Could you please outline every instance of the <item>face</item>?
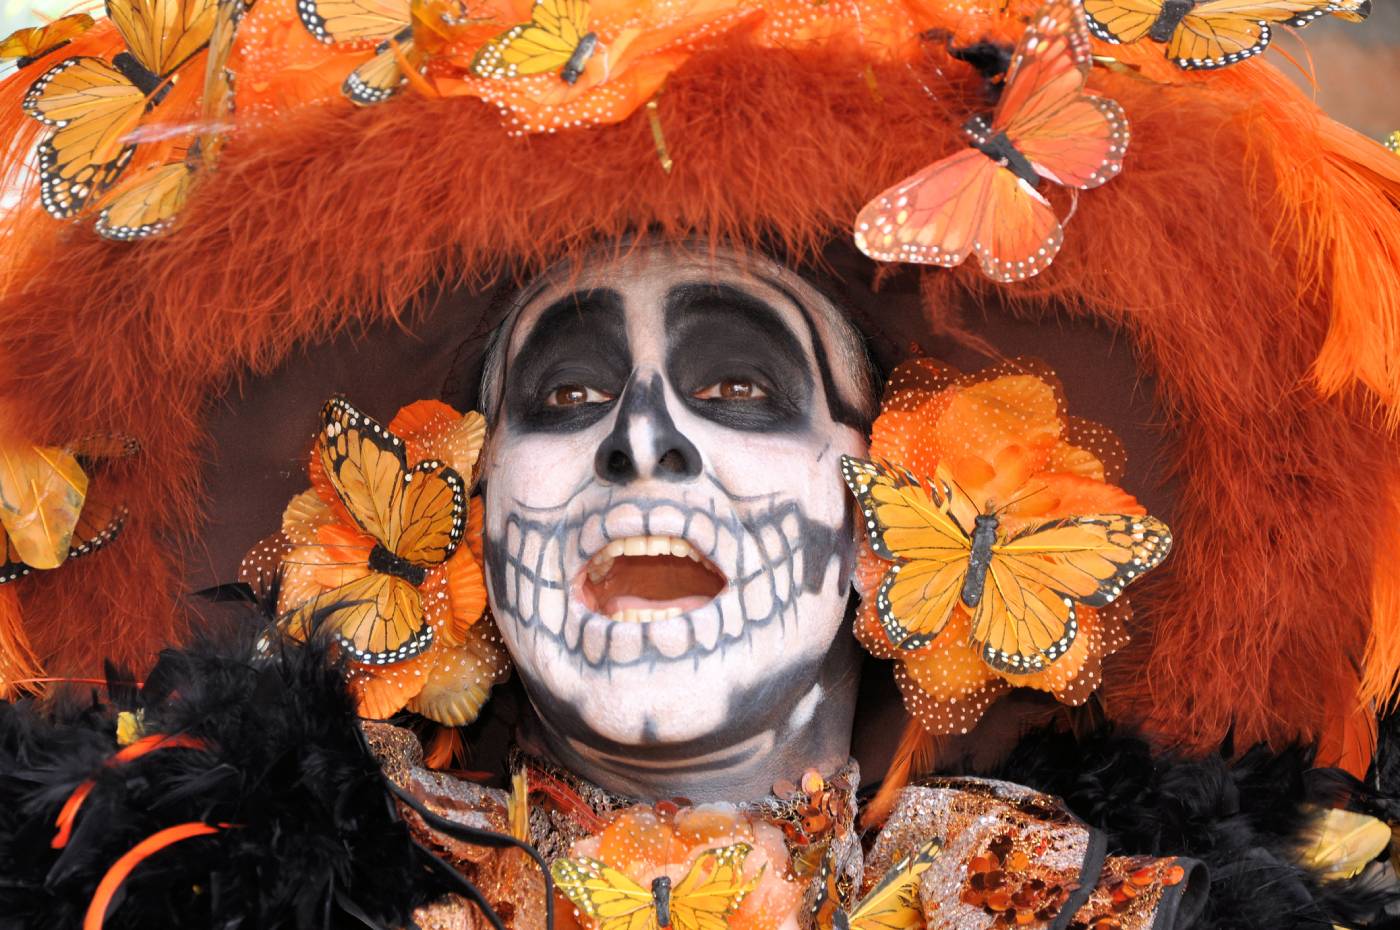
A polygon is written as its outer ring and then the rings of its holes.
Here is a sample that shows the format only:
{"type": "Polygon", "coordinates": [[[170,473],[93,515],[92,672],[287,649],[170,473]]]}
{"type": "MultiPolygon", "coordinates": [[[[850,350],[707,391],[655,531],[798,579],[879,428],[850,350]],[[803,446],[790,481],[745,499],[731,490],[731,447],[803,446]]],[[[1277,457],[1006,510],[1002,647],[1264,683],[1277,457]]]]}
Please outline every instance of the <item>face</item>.
{"type": "Polygon", "coordinates": [[[830,660],[845,616],[855,537],[851,509],[839,476],[840,455],[864,453],[859,377],[832,341],[845,348],[831,307],[798,277],[764,259],[726,255],[695,258],[655,245],[537,286],[526,295],[503,344],[504,364],[486,388],[498,400],[485,469],[486,560],[492,609],[540,718],[571,754],[598,762],[650,760],[659,766],[769,750],[811,723],[831,677],[830,660]]]}

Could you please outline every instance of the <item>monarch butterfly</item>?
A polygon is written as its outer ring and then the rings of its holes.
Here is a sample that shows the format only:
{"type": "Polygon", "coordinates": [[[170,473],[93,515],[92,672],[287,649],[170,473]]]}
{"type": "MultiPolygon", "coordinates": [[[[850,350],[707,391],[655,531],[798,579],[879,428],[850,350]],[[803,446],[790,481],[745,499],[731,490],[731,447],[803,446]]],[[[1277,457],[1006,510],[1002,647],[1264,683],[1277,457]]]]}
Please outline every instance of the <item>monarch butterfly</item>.
{"type": "Polygon", "coordinates": [[[1300,28],[1327,14],[1358,23],[1367,17],[1371,9],[1371,0],[1083,0],[1090,30],[1099,38],[1112,43],[1131,43],[1145,38],[1167,45],[1166,56],[1182,69],[1218,69],[1261,54],[1271,42],[1273,23],[1300,28]]]}
{"type": "Polygon", "coordinates": [[[585,857],[555,860],[551,870],[556,885],[585,915],[593,920],[597,930],[727,930],[727,919],[757,885],[763,870],[746,882],[742,872],[744,860],[753,848],[744,842],[702,852],[681,881],[673,886],[667,876],[656,877],[647,889],[602,861],[585,857]]]}
{"type": "Polygon", "coordinates": [[[515,25],[482,47],[474,57],[470,67],[471,72],[479,77],[511,78],[557,71],[566,83],[575,84],[598,45],[597,33],[588,31],[591,14],[590,4],[585,0],[535,0],[529,22],[515,25]]]}
{"type": "Polygon", "coordinates": [[[316,455],[333,490],[359,528],[375,541],[367,560],[368,573],[314,597],[292,611],[285,624],[295,632],[326,628],[357,663],[384,665],[418,655],[432,643],[434,629],[427,623],[418,589],[429,569],[447,562],[463,537],[466,514],[466,486],[456,469],[431,459],[408,468],[404,442],[342,398],[334,398],[324,406],[316,455]]]}
{"type": "Polygon", "coordinates": [[[0,42],[0,60],[16,59],[17,68],[24,68],[62,47],[95,25],[93,18],[84,12],[61,17],[45,25],[16,30],[0,42]]]}
{"type": "Polygon", "coordinates": [[[922,925],[925,919],[916,899],[921,878],[941,852],[941,842],[935,838],[900,858],[890,867],[871,891],[849,912],[841,908],[837,885],[837,875],[833,845],[824,858],[818,878],[816,898],[812,910],[818,930],[907,930],[922,925]]]}
{"type": "Polygon", "coordinates": [[[320,41],[330,43],[368,40],[376,42],[374,56],[349,74],[342,85],[342,92],[354,103],[367,106],[383,102],[396,94],[407,80],[401,62],[420,64],[426,53],[448,43],[456,27],[479,22],[467,16],[462,0],[298,0],[298,13],[305,28],[320,41]]]}
{"type": "Polygon", "coordinates": [[[896,562],[885,575],[876,595],[876,609],[884,632],[892,643],[906,650],[920,649],[941,631],[958,605],[972,613],[971,640],[981,649],[983,661],[1003,672],[1026,674],[1040,671],[1068,651],[1077,634],[1076,603],[1100,608],[1116,600],[1126,586],[1162,562],[1173,543],[1167,525],[1152,517],[1121,514],[1089,514],[1036,521],[1009,534],[1002,527],[999,512],[978,507],[940,465],[932,482],[925,482],[905,471],[843,455],[842,475],[861,507],[872,547],[879,556],[896,562]]]}
{"type": "Polygon", "coordinates": [[[219,0],[209,40],[209,53],[206,59],[199,135],[187,148],[180,160],[152,168],[118,188],[104,203],[95,224],[96,231],[105,238],[124,241],[157,235],[169,229],[185,205],[197,174],[212,167],[221,148],[225,124],[234,107],[233,76],[227,67],[238,25],[250,5],[244,0],[219,0]]]}
{"type": "Polygon", "coordinates": [[[19,579],[36,569],[54,569],[70,559],[89,554],[111,542],[120,533],[126,518],[126,508],[90,493],[89,471],[96,459],[129,456],[137,450],[136,442],[128,437],[96,436],[70,443],[65,448],[25,446],[0,447],[0,585],[19,579]]]}
{"type": "Polygon", "coordinates": [[[56,131],[37,147],[42,205],[52,215],[63,220],[81,212],[93,197],[111,188],[131,160],[135,147],[127,138],[142,116],[166,96],[171,75],[207,44],[214,22],[216,0],[108,0],[107,11],[128,48],[109,61],[83,56],[64,59],[40,76],[28,90],[22,105],[25,112],[56,131]]]}
{"type": "Polygon", "coordinates": [[[1050,264],[1061,246],[1062,230],[1055,213],[1037,189],[1042,177],[1066,187],[1088,189],[1101,185],[1119,172],[1129,139],[1128,122],[1117,102],[1082,91],[1091,63],[1088,38],[1078,0],[1050,0],[1032,20],[1015,51],[998,107],[990,121],[975,116],[963,127],[971,146],[947,157],[886,190],[862,209],[855,222],[855,244],[875,260],[956,266],[975,252],[986,275],[1002,283],[1033,277],[1050,264]]]}

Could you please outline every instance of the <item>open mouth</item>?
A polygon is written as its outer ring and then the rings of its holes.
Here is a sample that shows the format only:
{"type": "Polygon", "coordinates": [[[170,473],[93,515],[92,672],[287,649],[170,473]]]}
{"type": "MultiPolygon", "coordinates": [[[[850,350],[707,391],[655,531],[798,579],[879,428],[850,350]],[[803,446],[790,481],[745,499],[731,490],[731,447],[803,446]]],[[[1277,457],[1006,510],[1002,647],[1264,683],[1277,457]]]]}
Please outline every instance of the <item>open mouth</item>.
{"type": "Polygon", "coordinates": [[[683,538],[672,536],[631,536],[611,542],[591,558],[584,568],[579,588],[583,602],[592,611],[619,622],[647,623],[675,617],[706,605],[728,586],[728,578],[683,538]]]}

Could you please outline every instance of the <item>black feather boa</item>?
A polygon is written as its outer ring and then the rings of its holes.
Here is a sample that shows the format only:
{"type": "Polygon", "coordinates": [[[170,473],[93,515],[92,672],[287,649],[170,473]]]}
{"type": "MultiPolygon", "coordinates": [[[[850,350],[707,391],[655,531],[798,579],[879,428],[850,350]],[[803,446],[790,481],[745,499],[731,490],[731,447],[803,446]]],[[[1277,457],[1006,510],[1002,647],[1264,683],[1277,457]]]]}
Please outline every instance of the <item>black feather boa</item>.
{"type": "MultiPolygon", "coordinates": [[[[120,856],[159,829],[191,821],[229,825],[212,835],[185,840],[150,856],[126,880],[104,922],[109,929],[408,927],[411,909],[457,888],[401,822],[381,771],[362,736],[340,670],[317,648],[293,648],[259,661],[247,639],[166,651],[141,687],[110,674],[109,700],[66,706],[0,703],[0,930],[78,928],[99,880],[120,856]],[[202,742],[204,749],[164,748],[113,766],[117,709],[141,710],[146,733],[183,734],[202,742]],[[56,818],[75,787],[96,779],[65,848],[53,849],[56,818]]],[[[1213,882],[1199,930],[1329,930],[1333,926],[1393,926],[1378,916],[1397,898],[1389,886],[1367,882],[1327,883],[1292,863],[1310,804],[1365,801],[1365,789],[1342,774],[1313,770],[1309,751],[1252,749],[1231,763],[1222,756],[1188,759],[1156,754],[1139,738],[1107,730],[1085,737],[1047,730],[1027,734],[995,775],[1062,797],[1081,818],[1107,834],[1111,853],[1191,856],[1208,864],[1213,882]]]]}
{"type": "Polygon", "coordinates": [[[1061,797],[1079,817],[1107,834],[1110,854],[1184,855],[1203,861],[1209,869],[1211,884],[1205,911],[1192,930],[1330,930],[1334,927],[1396,927],[1384,917],[1384,908],[1400,902],[1392,883],[1364,879],[1328,883],[1294,862],[1311,811],[1308,805],[1368,807],[1374,798],[1360,783],[1338,770],[1312,768],[1313,752],[1296,746],[1275,752],[1259,745],[1230,762],[1223,754],[1194,759],[1154,753],[1143,740],[1106,729],[1085,737],[1047,730],[1026,735],[994,775],[1061,797]]]}
{"type": "Polygon", "coordinates": [[[142,687],[112,685],[113,702],[142,712],[145,733],[186,734],[207,748],[161,748],[121,765],[105,764],[115,751],[115,707],[93,698],[87,706],[42,709],[30,701],[0,705],[0,928],[78,928],[101,877],[121,855],[158,830],[192,821],[226,826],[213,835],[187,839],[151,855],[124,882],[104,924],[109,930],[220,927],[262,928],[406,927],[412,908],[453,889],[398,816],[386,782],[355,721],[354,708],[340,673],[319,649],[295,649],[255,662],[250,642],[232,650],[225,645],[164,652],[142,687]],[[73,789],[92,777],[96,784],[79,812],[67,847],[54,850],[55,820],[73,789]]]}

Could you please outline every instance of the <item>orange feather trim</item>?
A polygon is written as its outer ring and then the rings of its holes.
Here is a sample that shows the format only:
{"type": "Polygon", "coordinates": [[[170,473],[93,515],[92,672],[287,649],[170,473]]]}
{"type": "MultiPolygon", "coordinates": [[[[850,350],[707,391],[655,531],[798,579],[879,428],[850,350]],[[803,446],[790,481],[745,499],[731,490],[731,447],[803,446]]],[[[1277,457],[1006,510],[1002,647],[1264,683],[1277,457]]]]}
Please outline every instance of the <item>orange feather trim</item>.
{"type": "Polygon", "coordinates": [[[24,628],[21,604],[18,591],[14,583],[0,586],[0,700],[16,700],[25,689],[24,684],[33,683],[43,674],[42,664],[34,652],[24,628]]]}
{"type": "Polygon", "coordinates": [[[198,822],[191,822],[163,829],[143,840],[117,860],[101,879],[86,911],[82,930],[101,930],[109,907],[121,884],[140,863],[155,853],[175,843],[192,838],[216,833],[221,828],[198,822]]]}

